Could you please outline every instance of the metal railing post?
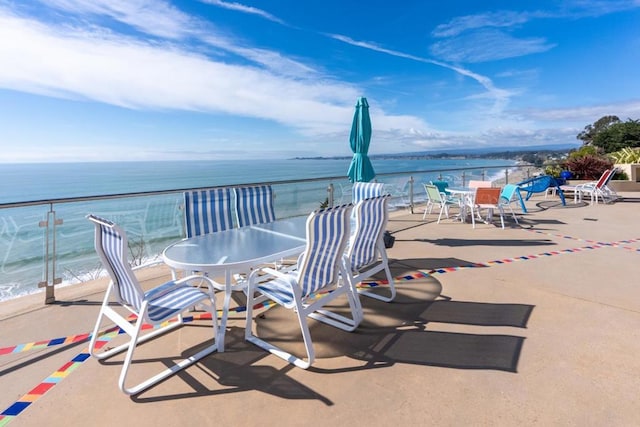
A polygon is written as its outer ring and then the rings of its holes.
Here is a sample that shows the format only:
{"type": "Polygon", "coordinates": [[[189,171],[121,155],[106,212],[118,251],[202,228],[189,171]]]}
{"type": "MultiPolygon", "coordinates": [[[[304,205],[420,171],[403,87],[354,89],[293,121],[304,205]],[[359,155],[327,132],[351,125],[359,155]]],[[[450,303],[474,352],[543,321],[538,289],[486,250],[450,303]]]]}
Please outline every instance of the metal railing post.
{"type": "Polygon", "coordinates": [[[462,171],[462,187],[466,186],[466,178],[465,171],[462,171]]]}
{"type": "Polygon", "coordinates": [[[409,181],[409,205],[410,213],[413,214],[414,212],[414,180],[413,176],[410,176],[409,181]]]}
{"type": "Polygon", "coordinates": [[[505,184],[509,184],[509,169],[505,169],[505,184]]]}
{"type": "Polygon", "coordinates": [[[47,220],[39,222],[39,226],[45,229],[45,239],[44,280],[37,284],[39,288],[45,287],[45,304],[51,304],[55,302],[54,286],[62,282],[61,278],[56,277],[56,228],[63,223],[63,219],[56,219],[56,214],[51,203],[50,209],[47,213],[47,220]]]}
{"type": "Polygon", "coordinates": [[[327,195],[328,201],[328,205],[329,207],[333,207],[334,205],[334,188],[333,183],[329,183],[327,190],[328,196],[327,195]]]}

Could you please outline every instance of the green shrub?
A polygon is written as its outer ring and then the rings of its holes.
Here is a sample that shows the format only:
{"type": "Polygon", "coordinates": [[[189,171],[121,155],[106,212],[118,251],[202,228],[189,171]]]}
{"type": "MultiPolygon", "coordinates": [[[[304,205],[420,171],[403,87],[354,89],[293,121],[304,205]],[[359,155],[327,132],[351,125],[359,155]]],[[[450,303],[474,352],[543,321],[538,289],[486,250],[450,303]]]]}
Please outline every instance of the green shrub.
{"type": "Polygon", "coordinates": [[[563,170],[561,166],[557,165],[553,164],[555,165],[549,165],[545,166],[544,171],[545,175],[549,175],[555,178],[559,178],[560,176],[561,171],[563,170]]]}

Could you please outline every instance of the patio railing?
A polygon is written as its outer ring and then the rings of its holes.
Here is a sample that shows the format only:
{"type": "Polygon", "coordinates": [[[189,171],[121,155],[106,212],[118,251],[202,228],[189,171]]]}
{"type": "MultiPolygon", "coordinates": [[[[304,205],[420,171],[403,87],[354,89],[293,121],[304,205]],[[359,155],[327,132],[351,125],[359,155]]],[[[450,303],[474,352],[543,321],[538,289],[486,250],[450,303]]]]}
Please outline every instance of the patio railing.
{"type": "MultiPolygon", "coordinates": [[[[136,265],[158,258],[166,246],[184,236],[182,194],[188,188],[171,190],[55,199],[0,204],[0,301],[36,292],[44,287],[45,303],[53,303],[55,299],[55,287],[62,284],[72,284],[94,279],[104,274],[93,247],[93,228],[84,218],[89,212],[109,218],[124,227],[130,239],[130,257],[136,265]]],[[[421,183],[441,178],[462,187],[471,179],[498,179],[509,183],[509,172],[522,167],[524,176],[529,176],[535,167],[509,165],[483,168],[474,167],[377,174],[376,181],[385,183],[387,190],[392,196],[390,206],[394,209],[408,209],[413,213],[414,207],[427,200],[421,183]]],[[[267,182],[274,188],[276,212],[278,218],[305,215],[320,207],[351,202],[350,184],[345,177],[328,177],[317,179],[295,180],[267,182]]]]}

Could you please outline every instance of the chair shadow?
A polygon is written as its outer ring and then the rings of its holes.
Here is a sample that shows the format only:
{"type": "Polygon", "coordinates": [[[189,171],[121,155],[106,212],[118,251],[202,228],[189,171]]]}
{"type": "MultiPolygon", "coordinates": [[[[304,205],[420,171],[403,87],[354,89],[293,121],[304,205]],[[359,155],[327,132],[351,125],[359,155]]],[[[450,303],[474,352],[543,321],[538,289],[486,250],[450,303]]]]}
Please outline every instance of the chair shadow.
{"type": "MultiPolygon", "coordinates": [[[[430,323],[526,328],[534,306],[525,304],[497,304],[481,302],[454,301],[443,299],[436,293],[442,286],[433,277],[408,281],[396,286],[398,294],[393,303],[386,303],[369,298],[361,298],[364,312],[364,320],[355,332],[345,332],[317,322],[309,323],[317,359],[346,356],[366,363],[355,367],[331,369],[313,365],[308,370],[319,373],[335,373],[387,367],[399,363],[404,363],[460,369],[488,369],[515,373],[525,337],[506,334],[486,334],[436,331],[427,329],[430,323]]],[[[286,309],[273,308],[267,311],[264,317],[257,320],[257,334],[262,338],[296,354],[304,354],[302,339],[295,320],[286,309]]],[[[346,312],[346,307],[334,307],[335,311],[346,312]]]]}
{"type": "MultiPolygon", "coordinates": [[[[130,397],[132,401],[139,403],[149,403],[206,396],[213,396],[246,391],[258,391],[286,399],[300,399],[317,400],[327,406],[334,404],[330,399],[316,392],[312,389],[287,375],[290,370],[297,369],[292,365],[288,365],[280,369],[265,365],[255,365],[260,360],[270,355],[244,340],[244,328],[232,327],[226,332],[225,353],[216,353],[199,361],[192,369],[199,368],[199,373],[205,375],[221,387],[212,389],[186,370],[179,371],[176,375],[189,386],[190,392],[166,394],[159,396],[145,396],[146,391],[138,395],[130,397]]],[[[185,357],[199,350],[199,345],[184,351],[181,357],[185,357]]],[[[140,360],[144,364],[150,360],[140,360]]]]}
{"type": "Polygon", "coordinates": [[[556,245],[558,244],[548,239],[472,239],[450,238],[439,238],[437,239],[415,239],[414,241],[429,243],[439,246],[455,247],[484,246],[516,247],[527,246],[547,246],[556,245]]]}
{"type": "MultiPolygon", "coordinates": [[[[473,369],[494,370],[516,373],[525,338],[515,335],[490,333],[446,332],[429,329],[430,325],[449,324],[495,327],[526,328],[534,306],[530,305],[463,301],[452,301],[442,294],[442,285],[435,277],[413,274],[419,269],[470,265],[468,261],[453,258],[435,259],[415,259],[393,261],[391,268],[395,277],[406,275],[412,279],[396,282],[397,296],[391,304],[371,298],[361,297],[365,319],[354,332],[347,332],[310,319],[309,324],[317,361],[306,371],[319,374],[331,374],[389,367],[399,363],[458,369],[473,369]],[[329,368],[321,367],[321,360],[345,356],[363,363],[345,367],[329,368]]],[[[279,369],[269,364],[257,364],[261,359],[273,356],[244,340],[244,327],[232,325],[227,332],[224,353],[215,353],[196,364],[199,374],[203,373],[221,386],[211,387],[185,370],[177,374],[190,388],[189,392],[150,396],[145,392],[130,399],[143,403],[232,393],[255,390],[286,399],[312,399],[331,407],[335,402],[288,375],[295,366],[287,365],[279,369]]],[[[295,312],[276,306],[257,313],[255,324],[257,335],[291,353],[301,355],[305,353],[302,337],[295,312]]],[[[350,312],[345,301],[335,301],[331,309],[341,314],[350,312]]],[[[388,292],[388,288],[383,285],[373,289],[374,292],[388,292]]]]}

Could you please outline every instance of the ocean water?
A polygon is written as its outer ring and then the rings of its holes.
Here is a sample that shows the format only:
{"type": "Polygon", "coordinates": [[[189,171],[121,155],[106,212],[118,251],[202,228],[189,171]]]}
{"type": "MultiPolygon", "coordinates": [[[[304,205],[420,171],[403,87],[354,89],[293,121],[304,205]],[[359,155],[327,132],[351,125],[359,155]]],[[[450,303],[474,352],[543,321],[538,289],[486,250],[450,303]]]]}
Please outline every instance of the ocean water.
{"type": "MultiPolygon", "coordinates": [[[[64,285],[92,279],[104,274],[93,247],[93,227],[84,217],[90,212],[112,219],[125,228],[130,240],[131,258],[137,263],[157,258],[165,246],[183,237],[182,190],[202,187],[266,182],[274,182],[276,216],[281,217],[307,214],[325,202],[329,183],[334,184],[336,203],[348,201],[349,194],[340,190],[348,185],[346,174],[350,160],[322,159],[301,160],[199,161],[29,164],[0,164],[0,204],[159,191],[176,190],[169,194],[109,199],[98,201],[77,201],[0,209],[0,301],[40,291],[37,283],[58,280],[64,285]],[[288,181],[301,179],[314,181],[293,183],[288,181]],[[54,243],[56,256],[53,261],[52,248],[54,243]],[[57,222],[54,233],[52,225],[54,218],[57,222]],[[49,228],[41,227],[48,220],[49,228]]],[[[509,160],[450,160],[374,159],[372,163],[380,181],[388,184],[394,198],[392,204],[399,206],[407,202],[401,192],[409,177],[408,172],[425,171],[412,174],[417,184],[441,177],[455,183],[460,183],[461,173],[446,170],[456,168],[474,168],[465,171],[466,179],[479,179],[484,172],[487,179],[504,176],[504,169],[486,169],[492,166],[508,166],[516,163],[509,160]]],[[[421,189],[416,187],[417,198],[424,197],[421,189]]]]}

